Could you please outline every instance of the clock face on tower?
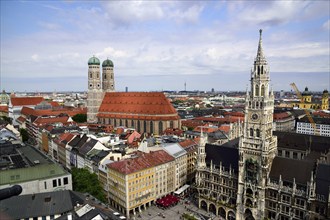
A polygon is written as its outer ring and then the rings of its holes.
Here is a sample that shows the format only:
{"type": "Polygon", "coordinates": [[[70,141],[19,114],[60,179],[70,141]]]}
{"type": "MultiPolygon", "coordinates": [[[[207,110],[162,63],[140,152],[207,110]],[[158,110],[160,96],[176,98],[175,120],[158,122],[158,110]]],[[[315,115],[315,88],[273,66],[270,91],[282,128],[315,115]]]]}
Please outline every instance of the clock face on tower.
{"type": "Polygon", "coordinates": [[[259,115],[257,113],[253,113],[251,116],[251,118],[253,121],[257,121],[259,119],[259,115]]]}

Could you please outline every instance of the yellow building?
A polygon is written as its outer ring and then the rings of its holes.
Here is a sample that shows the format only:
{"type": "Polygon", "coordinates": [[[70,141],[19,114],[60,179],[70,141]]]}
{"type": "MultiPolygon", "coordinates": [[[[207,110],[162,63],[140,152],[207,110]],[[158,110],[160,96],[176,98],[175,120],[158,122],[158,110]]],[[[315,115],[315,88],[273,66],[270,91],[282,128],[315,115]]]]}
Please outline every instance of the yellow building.
{"type": "Polygon", "coordinates": [[[321,101],[317,100],[313,100],[312,94],[308,89],[308,87],[307,86],[302,94],[302,96],[303,102],[300,101],[291,103],[291,107],[296,107],[302,109],[306,109],[323,110],[327,110],[329,107],[329,103],[328,98],[329,100],[329,94],[327,90],[324,90],[323,92],[321,101]]]}
{"type": "Polygon", "coordinates": [[[171,171],[174,167],[171,169],[174,160],[175,159],[163,150],[148,153],[138,152],[131,158],[107,164],[108,169],[108,188],[109,192],[108,197],[110,204],[124,214],[129,218],[130,215],[134,215],[152,204],[158,198],[162,195],[168,194],[167,189],[167,185],[173,185],[170,180],[174,181],[173,174],[167,172],[167,170],[171,171]]]}

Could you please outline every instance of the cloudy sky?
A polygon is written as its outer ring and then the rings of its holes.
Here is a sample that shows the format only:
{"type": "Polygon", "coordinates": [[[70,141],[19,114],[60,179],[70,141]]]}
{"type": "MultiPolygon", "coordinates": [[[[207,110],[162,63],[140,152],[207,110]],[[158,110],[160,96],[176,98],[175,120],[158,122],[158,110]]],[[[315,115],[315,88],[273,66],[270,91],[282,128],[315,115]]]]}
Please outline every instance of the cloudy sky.
{"type": "Polygon", "coordinates": [[[114,63],[115,69],[116,91],[124,91],[126,86],[131,91],[184,90],[185,82],[187,90],[209,90],[213,88],[217,91],[238,90],[245,90],[249,82],[250,72],[257,49],[260,28],[263,29],[263,43],[264,51],[270,66],[273,90],[291,90],[289,84],[294,81],[301,90],[306,86],[315,91],[329,89],[330,79],[330,55],[329,42],[330,22],[329,17],[330,5],[328,1],[171,1],[22,1],[6,1],[1,1],[1,44],[0,87],[8,92],[17,91],[87,91],[87,60],[94,55],[102,61],[109,57],[114,63]]]}

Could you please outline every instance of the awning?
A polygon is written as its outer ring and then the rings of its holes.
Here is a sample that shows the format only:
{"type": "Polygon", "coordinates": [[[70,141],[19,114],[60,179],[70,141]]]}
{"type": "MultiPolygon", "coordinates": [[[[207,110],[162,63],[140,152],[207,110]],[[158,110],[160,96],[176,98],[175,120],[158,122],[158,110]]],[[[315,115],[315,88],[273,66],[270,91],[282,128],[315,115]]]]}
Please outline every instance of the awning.
{"type": "Polygon", "coordinates": [[[187,184],[183,186],[173,193],[179,195],[190,187],[191,186],[187,184]]]}

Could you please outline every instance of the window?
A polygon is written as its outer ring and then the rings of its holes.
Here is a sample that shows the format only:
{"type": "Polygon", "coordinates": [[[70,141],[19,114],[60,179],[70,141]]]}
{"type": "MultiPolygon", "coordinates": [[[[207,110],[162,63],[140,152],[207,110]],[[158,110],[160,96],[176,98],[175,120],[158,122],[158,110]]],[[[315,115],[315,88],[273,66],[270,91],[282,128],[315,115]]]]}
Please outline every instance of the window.
{"type": "Polygon", "coordinates": [[[57,179],[53,180],[53,187],[57,187],[57,180],[55,180],[57,179]]]}
{"type": "Polygon", "coordinates": [[[261,87],[261,96],[265,96],[265,86],[263,84],[261,87]]]}
{"type": "Polygon", "coordinates": [[[290,156],[290,152],[289,151],[285,151],[285,157],[289,158],[290,156]]]}
{"type": "Polygon", "coordinates": [[[254,133],[252,128],[250,128],[250,136],[253,137],[253,133],[254,133]]]}
{"type": "Polygon", "coordinates": [[[61,183],[61,179],[58,179],[58,186],[59,186],[63,185],[61,183]]]}
{"type": "Polygon", "coordinates": [[[259,96],[259,87],[260,86],[256,85],[255,90],[255,96],[259,96]]]}
{"type": "Polygon", "coordinates": [[[293,158],[296,159],[298,158],[297,153],[298,152],[293,152],[293,158]]]}
{"type": "Polygon", "coordinates": [[[44,188],[47,189],[47,182],[45,180],[44,184],[44,188]]]}
{"type": "Polygon", "coordinates": [[[260,137],[260,130],[258,128],[256,131],[256,136],[259,137],[260,137]]]}

